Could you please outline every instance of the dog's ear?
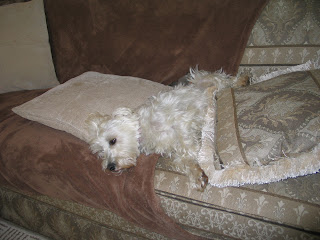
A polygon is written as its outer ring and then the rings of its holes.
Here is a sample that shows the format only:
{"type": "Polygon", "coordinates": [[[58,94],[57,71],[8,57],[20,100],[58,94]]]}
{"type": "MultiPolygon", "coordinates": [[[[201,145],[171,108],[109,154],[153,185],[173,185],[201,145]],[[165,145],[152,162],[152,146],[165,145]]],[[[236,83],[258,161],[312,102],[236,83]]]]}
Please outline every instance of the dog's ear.
{"type": "Polygon", "coordinates": [[[97,112],[95,113],[91,113],[85,121],[85,122],[87,126],[88,131],[90,135],[95,134],[96,134],[99,128],[100,124],[104,121],[105,121],[107,116],[104,116],[97,112]]]}
{"type": "Polygon", "coordinates": [[[128,116],[132,115],[133,112],[132,111],[130,108],[117,108],[112,114],[113,119],[114,117],[123,116],[128,116]]]}

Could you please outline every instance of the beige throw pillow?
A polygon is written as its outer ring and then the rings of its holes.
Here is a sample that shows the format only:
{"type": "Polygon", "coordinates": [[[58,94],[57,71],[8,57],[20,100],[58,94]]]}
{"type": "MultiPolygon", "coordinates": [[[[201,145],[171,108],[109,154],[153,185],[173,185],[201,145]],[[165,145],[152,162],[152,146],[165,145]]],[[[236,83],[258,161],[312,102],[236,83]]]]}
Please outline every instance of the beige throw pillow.
{"type": "Polygon", "coordinates": [[[151,96],[155,95],[161,91],[168,91],[170,87],[151,81],[133,77],[127,77],[97,73],[95,72],[87,72],[60,85],[48,91],[42,95],[28,102],[13,109],[14,112],[27,119],[39,122],[53,128],[65,131],[85,141],[89,140],[85,122],[90,113],[97,112],[104,114],[111,114],[117,107],[128,107],[132,109],[136,108],[145,102],[151,96]]]}
{"type": "Polygon", "coordinates": [[[52,60],[44,11],[43,0],[34,0],[24,3],[19,3],[2,6],[0,8],[0,93],[14,91],[35,89],[48,88],[55,86],[59,84],[56,77],[52,60]]]}

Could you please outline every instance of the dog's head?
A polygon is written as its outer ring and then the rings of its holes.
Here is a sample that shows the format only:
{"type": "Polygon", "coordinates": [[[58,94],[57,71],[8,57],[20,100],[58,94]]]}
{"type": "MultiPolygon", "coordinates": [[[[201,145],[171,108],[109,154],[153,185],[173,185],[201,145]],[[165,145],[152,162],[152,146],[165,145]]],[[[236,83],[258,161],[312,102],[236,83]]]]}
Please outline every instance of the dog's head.
{"type": "Polygon", "coordinates": [[[139,148],[139,124],[137,116],[129,108],[119,108],[115,110],[111,116],[107,115],[104,116],[98,113],[91,114],[86,121],[90,138],[90,147],[93,153],[97,153],[99,157],[103,159],[102,166],[103,170],[108,169],[114,172],[118,172],[136,165],[136,160],[140,153],[139,148]]]}

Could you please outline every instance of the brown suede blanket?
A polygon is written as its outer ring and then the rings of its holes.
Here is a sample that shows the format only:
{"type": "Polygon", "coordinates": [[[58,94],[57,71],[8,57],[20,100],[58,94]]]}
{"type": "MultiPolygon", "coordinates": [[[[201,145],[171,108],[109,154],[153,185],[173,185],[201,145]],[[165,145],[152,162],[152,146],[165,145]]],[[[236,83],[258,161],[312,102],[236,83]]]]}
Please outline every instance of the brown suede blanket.
{"type": "Polygon", "coordinates": [[[8,185],[27,192],[41,194],[60,199],[72,201],[97,208],[104,209],[114,212],[135,224],[139,226],[175,239],[199,239],[178,226],[161,208],[159,197],[155,194],[153,183],[155,165],[158,159],[158,155],[140,156],[137,167],[119,176],[108,173],[102,172],[100,161],[90,151],[87,144],[74,136],[22,118],[12,112],[11,108],[35,97],[41,94],[45,90],[35,90],[10,93],[0,95],[0,185],[8,185]]]}
{"type": "MultiPolygon", "coordinates": [[[[173,0],[163,1],[141,0],[134,1],[128,0],[109,1],[95,0],[45,0],[45,5],[51,46],[57,75],[61,83],[86,71],[135,76],[163,83],[171,83],[187,73],[188,69],[199,64],[200,69],[215,70],[222,68],[230,74],[236,73],[247,41],[256,19],[268,0],[244,0],[240,1],[226,0],[173,0]]],[[[197,238],[183,230],[168,217],[161,208],[158,198],[155,194],[153,185],[154,169],[158,156],[141,156],[138,161],[138,166],[131,171],[118,176],[106,173],[101,170],[100,161],[88,150],[88,145],[71,135],[22,118],[14,114],[10,109],[41,94],[45,90],[35,90],[10,93],[0,95],[0,183],[10,185],[25,191],[42,194],[112,211],[142,227],[176,239],[193,239],[197,238]]]]}
{"type": "Polygon", "coordinates": [[[113,1],[91,0],[45,0],[45,4],[49,33],[56,72],[61,83],[86,71],[93,71],[112,74],[133,76],[167,84],[175,81],[187,73],[190,67],[195,67],[198,63],[200,69],[214,71],[223,68],[228,74],[236,74],[249,36],[252,28],[267,0],[243,0],[239,1],[229,0],[167,0],[163,1],[143,0],[121,0],[113,1]]]}

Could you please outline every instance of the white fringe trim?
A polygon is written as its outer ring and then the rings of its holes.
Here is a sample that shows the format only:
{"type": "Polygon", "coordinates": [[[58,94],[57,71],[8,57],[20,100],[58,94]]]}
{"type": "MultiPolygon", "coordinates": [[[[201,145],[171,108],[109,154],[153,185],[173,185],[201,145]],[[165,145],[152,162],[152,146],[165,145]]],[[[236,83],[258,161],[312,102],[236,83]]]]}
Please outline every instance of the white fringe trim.
{"type": "Polygon", "coordinates": [[[310,60],[305,63],[300,65],[293,66],[286,69],[273,72],[261,76],[257,79],[251,79],[251,84],[254,84],[262,82],[287,73],[302,71],[306,71],[315,69],[319,69],[320,67],[316,62],[310,60]]]}
{"type": "Polygon", "coordinates": [[[299,157],[289,158],[287,157],[279,159],[278,161],[271,165],[256,167],[245,166],[239,167],[236,166],[221,170],[216,170],[210,174],[209,181],[210,184],[217,187],[236,186],[240,186],[246,184],[262,184],[271,182],[275,182],[289,178],[293,178],[295,177],[302,176],[319,172],[320,168],[320,143],[310,152],[306,153],[302,153],[299,157]]]}

